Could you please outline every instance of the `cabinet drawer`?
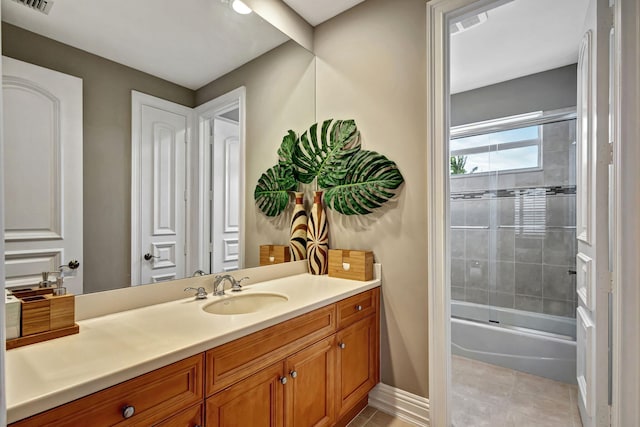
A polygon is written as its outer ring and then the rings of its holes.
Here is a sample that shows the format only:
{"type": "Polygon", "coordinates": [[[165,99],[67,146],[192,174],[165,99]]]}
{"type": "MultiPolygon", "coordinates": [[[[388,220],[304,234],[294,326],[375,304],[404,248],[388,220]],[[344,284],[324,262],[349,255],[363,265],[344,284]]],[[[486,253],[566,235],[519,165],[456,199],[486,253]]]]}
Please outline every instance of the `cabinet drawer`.
{"type": "Polygon", "coordinates": [[[358,321],[370,315],[375,313],[378,308],[379,300],[379,288],[375,288],[338,302],[337,305],[337,317],[338,329],[341,329],[358,321]]]}
{"type": "Polygon", "coordinates": [[[330,305],[239,339],[206,352],[206,364],[205,389],[208,396],[280,360],[310,344],[315,342],[331,334],[336,331],[335,312],[335,305],[330,305]]]}
{"type": "Polygon", "coordinates": [[[35,426],[73,426],[86,425],[97,426],[126,425],[150,425],[163,420],[186,407],[202,402],[203,394],[202,380],[203,374],[203,355],[199,354],[157,370],[56,408],[13,424],[12,427],[35,426]],[[134,407],[134,414],[129,418],[124,418],[123,411],[128,406],[134,407]]]}

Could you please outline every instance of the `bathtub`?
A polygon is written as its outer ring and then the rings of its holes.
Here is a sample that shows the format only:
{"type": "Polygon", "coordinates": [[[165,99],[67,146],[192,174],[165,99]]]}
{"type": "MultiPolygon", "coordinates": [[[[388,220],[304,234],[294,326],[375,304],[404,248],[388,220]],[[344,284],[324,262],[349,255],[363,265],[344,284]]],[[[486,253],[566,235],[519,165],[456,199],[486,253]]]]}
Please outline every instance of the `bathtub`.
{"type": "Polygon", "coordinates": [[[456,301],[451,301],[451,337],[453,354],[571,384],[576,384],[576,324],[575,319],[456,301]],[[490,324],[490,320],[500,322],[490,324]]]}

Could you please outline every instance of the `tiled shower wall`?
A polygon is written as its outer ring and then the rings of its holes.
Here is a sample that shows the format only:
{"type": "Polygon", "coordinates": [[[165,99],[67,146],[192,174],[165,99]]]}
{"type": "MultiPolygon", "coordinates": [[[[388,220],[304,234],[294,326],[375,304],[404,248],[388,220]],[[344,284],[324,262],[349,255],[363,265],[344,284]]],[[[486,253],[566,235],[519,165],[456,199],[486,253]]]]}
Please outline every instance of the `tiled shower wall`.
{"type": "Polygon", "coordinates": [[[577,298],[575,290],[575,275],[568,274],[568,270],[575,270],[576,242],[575,220],[576,216],[575,181],[575,119],[544,125],[542,131],[543,169],[529,172],[503,172],[487,175],[453,176],[451,180],[451,269],[452,299],[569,317],[575,317],[577,298]]]}

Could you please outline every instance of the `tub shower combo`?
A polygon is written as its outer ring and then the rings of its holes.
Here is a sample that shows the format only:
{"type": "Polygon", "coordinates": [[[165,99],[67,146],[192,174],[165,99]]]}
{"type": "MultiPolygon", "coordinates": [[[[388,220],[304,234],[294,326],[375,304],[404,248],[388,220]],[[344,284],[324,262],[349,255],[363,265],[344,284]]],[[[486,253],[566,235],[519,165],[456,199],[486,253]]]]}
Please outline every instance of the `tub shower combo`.
{"type": "Polygon", "coordinates": [[[575,268],[576,246],[576,214],[575,113],[573,109],[545,112],[538,112],[451,128],[450,233],[451,263],[451,326],[452,351],[455,354],[569,383],[576,383],[576,329],[575,314],[577,305],[575,268]]]}

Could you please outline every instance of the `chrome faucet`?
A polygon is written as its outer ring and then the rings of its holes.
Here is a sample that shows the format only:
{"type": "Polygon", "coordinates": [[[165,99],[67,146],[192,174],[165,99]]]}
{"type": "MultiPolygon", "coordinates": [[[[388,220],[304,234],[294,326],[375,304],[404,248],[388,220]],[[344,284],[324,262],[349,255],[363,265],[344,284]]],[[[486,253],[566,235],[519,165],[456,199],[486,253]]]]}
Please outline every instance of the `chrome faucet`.
{"type": "Polygon", "coordinates": [[[233,276],[227,274],[225,275],[219,275],[214,278],[213,291],[213,296],[220,296],[225,295],[224,288],[224,281],[227,280],[231,285],[231,292],[238,292],[242,290],[241,282],[250,278],[245,277],[237,281],[233,276]],[[221,286],[221,289],[218,288],[221,286]]]}
{"type": "Polygon", "coordinates": [[[196,277],[203,276],[207,274],[206,272],[200,269],[197,269],[192,275],[192,277],[196,277]]]}

